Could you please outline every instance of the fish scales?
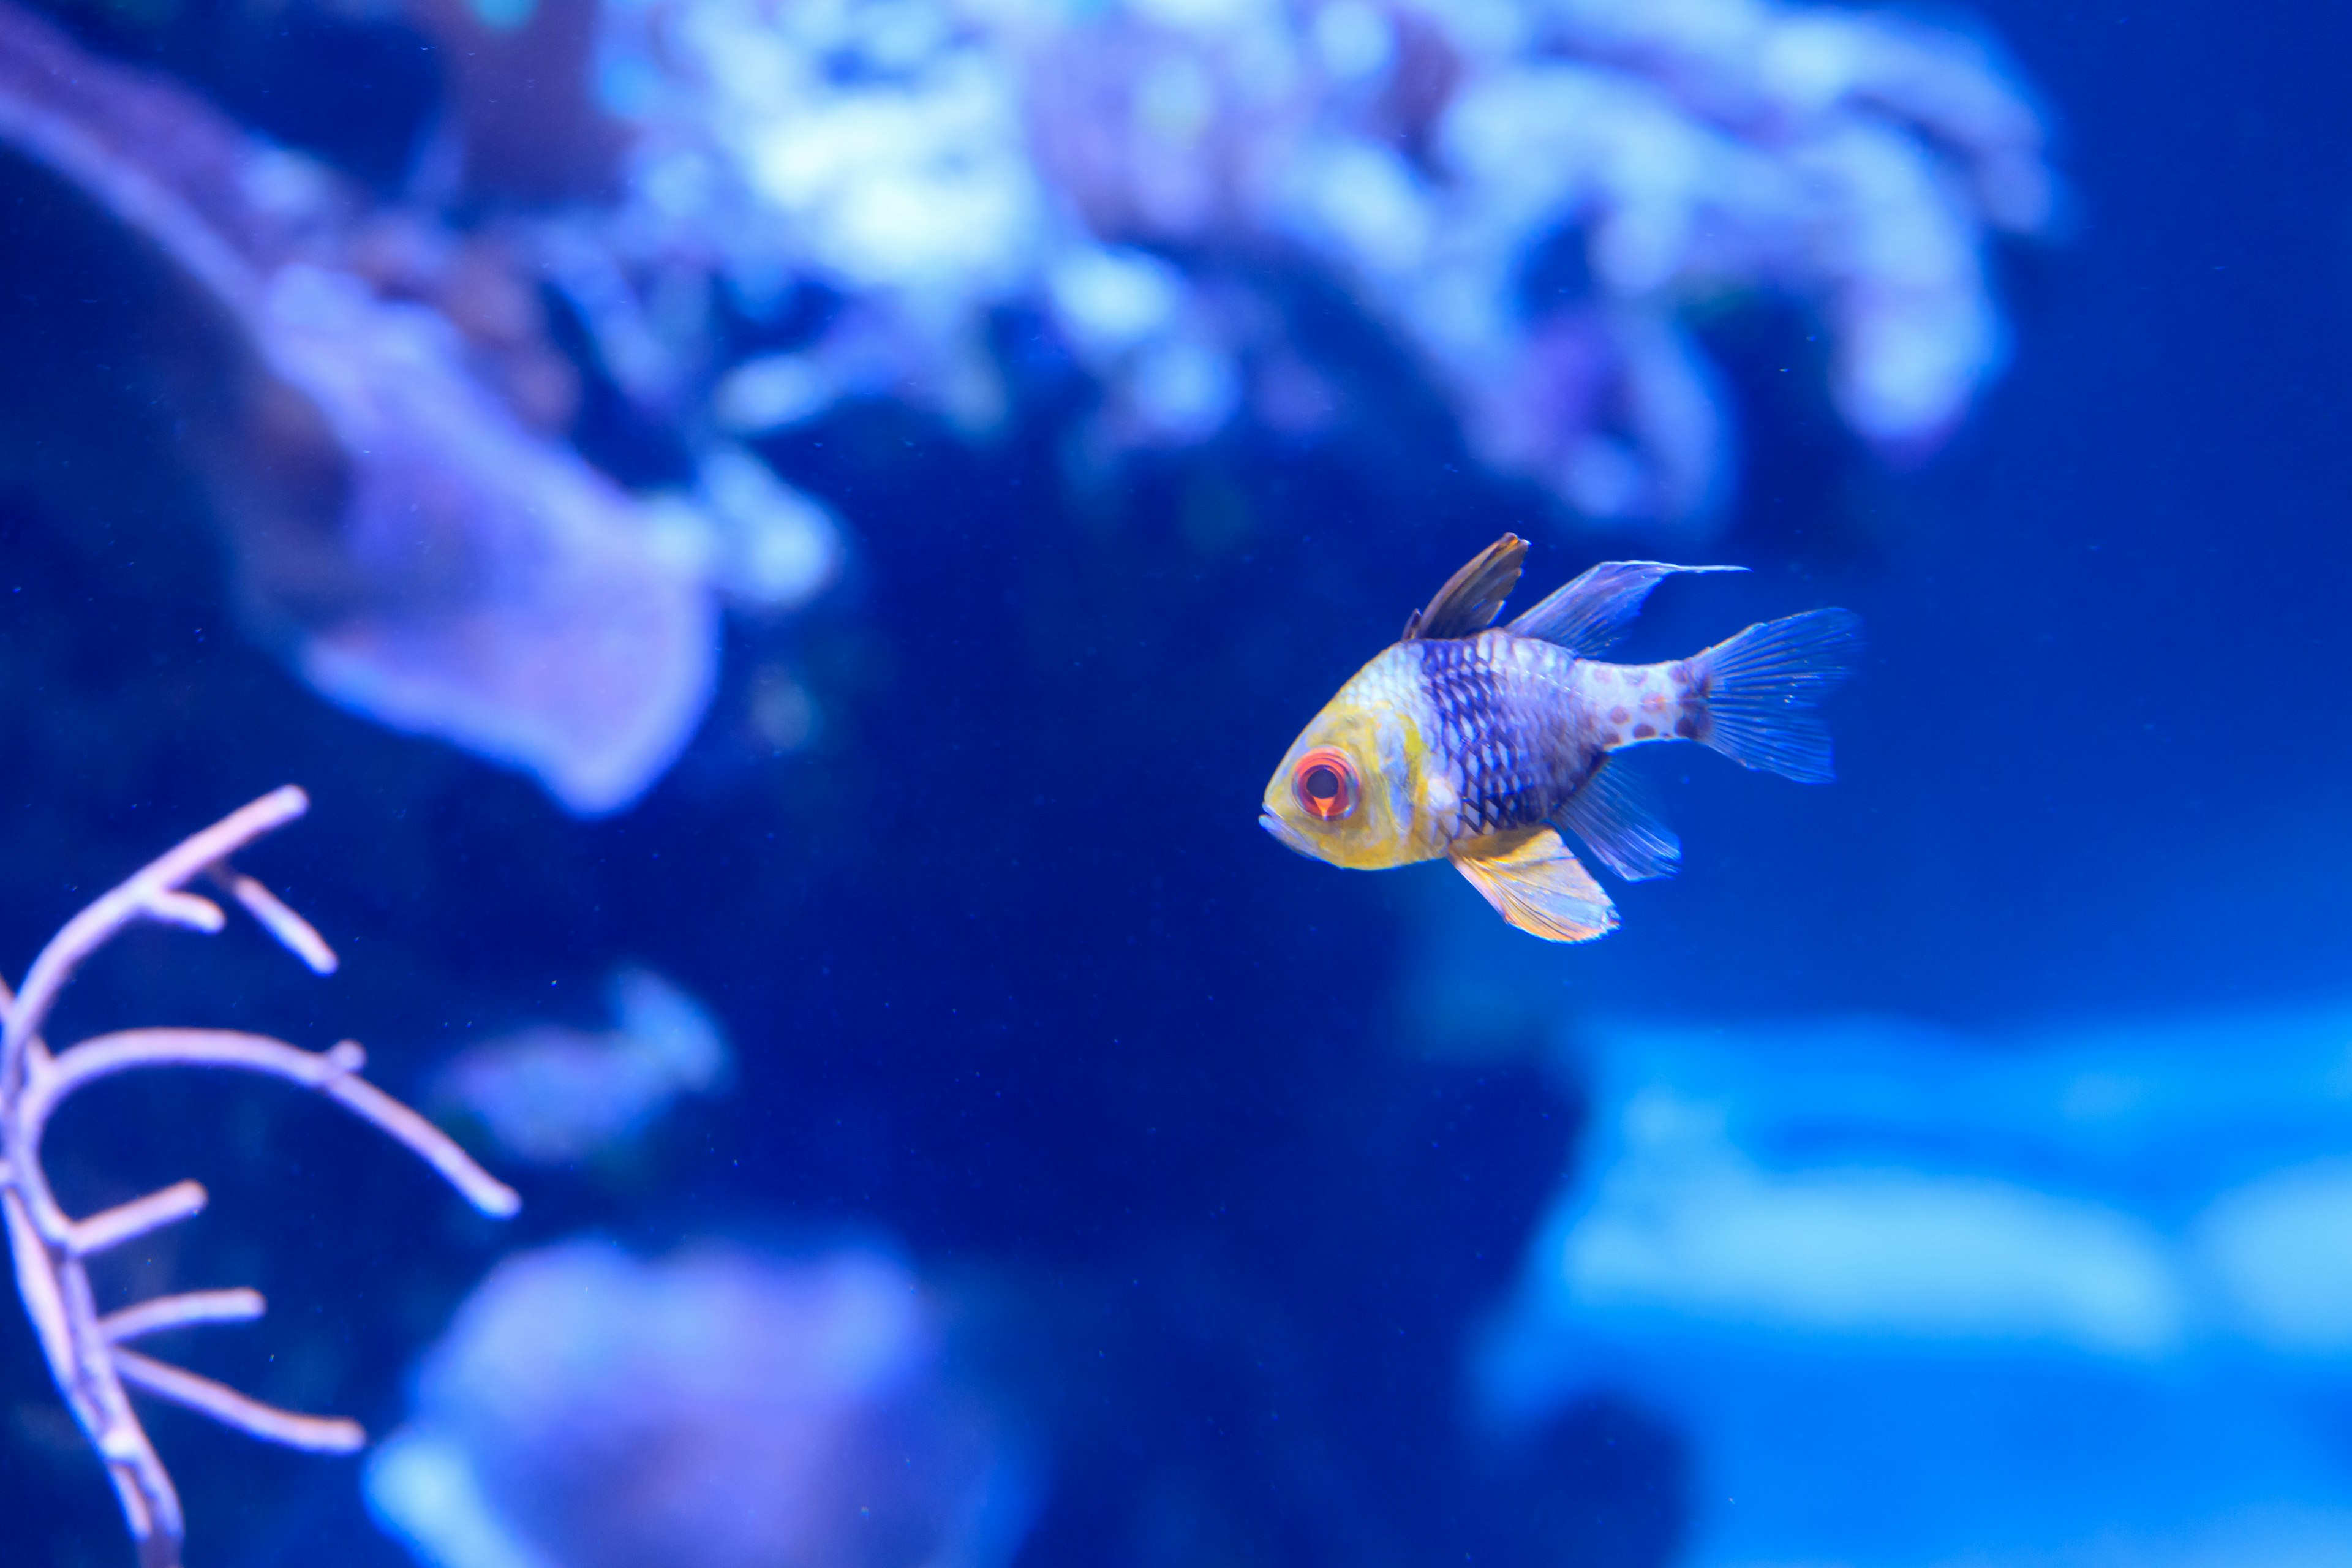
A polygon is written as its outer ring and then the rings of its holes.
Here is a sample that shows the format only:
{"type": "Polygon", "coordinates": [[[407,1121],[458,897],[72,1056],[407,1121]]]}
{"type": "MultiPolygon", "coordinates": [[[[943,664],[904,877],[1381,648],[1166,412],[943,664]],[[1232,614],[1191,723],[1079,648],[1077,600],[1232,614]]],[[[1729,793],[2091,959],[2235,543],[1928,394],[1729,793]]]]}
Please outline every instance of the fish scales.
{"type": "Polygon", "coordinates": [[[1671,575],[1735,570],[1635,561],[1600,563],[1507,625],[1496,625],[1528,550],[1525,542],[1507,534],[1457,572],[1392,643],[1351,677],[1291,745],[1263,795],[1260,824],[1294,851],[1340,866],[1373,870],[1445,857],[1508,922],[1547,940],[1580,942],[1615,928],[1618,912],[1563,837],[1573,833],[1606,868],[1632,882],[1672,874],[1680,842],[1648,809],[1633,779],[1604,765],[1612,751],[1655,742],[1697,742],[1746,766],[1814,784],[1832,777],[1829,733],[1812,710],[1859,652],[1859,620],[1845,610],[1820,609],[1759,624],[1685,658],[1647,665],[1616,665],[1594,657],[1620,634],[1653,587],[1671,575]]]}
{"type": "Polygon", "coordinates": [[[1504,831],[1543,823],[1591,770],[1599,754],[1579,719],[1574,658],[1557,647],[1490,630],[1472,638],[1417,641],[1423,681],[1438,727],[1437,755],[1449,769],[1460,804],[1456,837],[1504,831]]]}

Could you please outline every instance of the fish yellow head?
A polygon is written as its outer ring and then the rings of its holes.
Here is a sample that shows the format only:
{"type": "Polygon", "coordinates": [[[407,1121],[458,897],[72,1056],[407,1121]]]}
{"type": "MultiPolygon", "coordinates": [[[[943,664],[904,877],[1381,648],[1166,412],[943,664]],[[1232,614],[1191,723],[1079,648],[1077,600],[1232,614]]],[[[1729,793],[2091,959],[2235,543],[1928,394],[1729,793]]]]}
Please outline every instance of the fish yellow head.
{"type": "Polygon", "coordinates": [[[1449,830],[1460,803],[1454,775],[1430,750],[1438,727],[1423,677],[1421,649],[1428,639],[1470,637],[1491,625],[1518,578],[1528,545],[1507,533],[1454,574],[1427,606],[1409,618],[1402,639],[1383,650],[1351,678],[1292,744],[1265,791],[1260,825],[1287,847],[1311,858],[1350,868],[1382,869],[1447,854],[1449,830]]]}
{"type": "Polygon", "coordinates": [[[1383,868],[1429,858],[1444,851],[1419,805],[1423,796],[1422,773],[1426,755],[1409,650],[1400,644],[1387,649],[1349,680],[1293,742],[1265,786],[1260,825],[1287,847],[1306,856],[1353,868],[1383,868]]]}

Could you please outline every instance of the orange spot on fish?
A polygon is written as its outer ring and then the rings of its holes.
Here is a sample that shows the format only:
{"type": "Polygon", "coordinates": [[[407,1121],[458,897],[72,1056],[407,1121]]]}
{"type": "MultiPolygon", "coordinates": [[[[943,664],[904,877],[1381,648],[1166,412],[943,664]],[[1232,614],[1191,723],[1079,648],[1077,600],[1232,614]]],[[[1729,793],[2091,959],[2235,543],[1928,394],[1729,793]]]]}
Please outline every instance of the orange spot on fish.
{"type": "Polygon", "coordinates": [[[1654,739],[1659,733],[1654,726],[1644,722],[1635,727],[1633,731],[1633,739],[1639,741],[1654,739]]]}

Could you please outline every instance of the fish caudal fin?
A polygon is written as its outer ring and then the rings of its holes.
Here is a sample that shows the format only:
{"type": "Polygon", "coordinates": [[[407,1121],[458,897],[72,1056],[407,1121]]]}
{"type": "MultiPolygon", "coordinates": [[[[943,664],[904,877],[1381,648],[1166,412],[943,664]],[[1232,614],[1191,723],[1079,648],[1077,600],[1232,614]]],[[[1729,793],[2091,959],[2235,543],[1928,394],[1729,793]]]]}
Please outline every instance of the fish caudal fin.
{"type": "Polygon", "coordinates": [[[1618,639],[1657,583],[1673,574],[1745,571],[1738,566],[1685,566],[1653,562],[1609,562],[1596,564],[1513,620],[1506,628],[1513,634],[1553,642],[1582,658],[1593,657],[1618,639]]]}
{"type": "Polygon", "coordinates": [[[1777,773],[1800,782],[1821,783],[1832,779],[1832,745],[1827,726],[1813,710],[1822,698],[1851,674],[1862,647],[1860,617],[1844,609],[1824,608],[1752,626],[1686,661],[1694,678],[1691,689],[1704,708],[1694,737],[1747,767],[1777,773]]]}
{"type": "Polygon", "coordinates": [[[1603,935],[1619,922],[1612,901],[1553,828],[1491,835],[1457,845],[1450,854],[1455,867],[1510,924],[1547,940],[1575,942],[1603,935]]]}

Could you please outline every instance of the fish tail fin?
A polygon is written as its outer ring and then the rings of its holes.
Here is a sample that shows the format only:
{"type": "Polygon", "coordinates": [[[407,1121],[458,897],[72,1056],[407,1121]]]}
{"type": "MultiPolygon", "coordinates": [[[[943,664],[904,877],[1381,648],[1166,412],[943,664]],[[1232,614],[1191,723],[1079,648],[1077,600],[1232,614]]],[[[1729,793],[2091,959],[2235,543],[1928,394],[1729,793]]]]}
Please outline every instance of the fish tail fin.
{"type": "Polygon", "coordinates": [[[1826,694],[1850,675],[1862,649],[1861,618],[1848,610],[1827,607],[1751,626],[1687,661],[1703,707],[1694,738],[1747,767],[1773,772],[1801,782],[1823,784],[1833,777],[1831,738],[1826,725],[1813,710],[1826,694]]]}

